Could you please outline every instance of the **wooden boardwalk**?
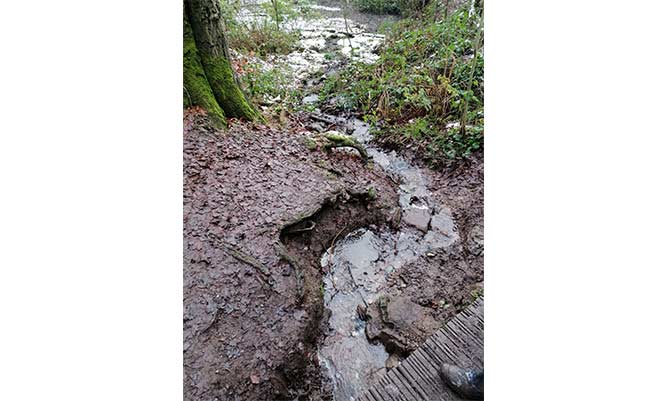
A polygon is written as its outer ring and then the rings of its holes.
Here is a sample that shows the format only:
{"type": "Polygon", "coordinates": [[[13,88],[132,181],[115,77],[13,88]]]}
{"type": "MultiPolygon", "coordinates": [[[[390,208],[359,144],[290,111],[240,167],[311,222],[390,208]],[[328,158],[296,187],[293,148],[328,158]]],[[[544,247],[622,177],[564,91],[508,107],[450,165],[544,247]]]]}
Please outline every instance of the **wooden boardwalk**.
{"type": "Polygon", "coordinates": [[[429,339],[398,366],[390,370],[380,381],[365,392],[358,400],[363,401],[457,401],[462,400],[446,387],[439,375],[438,371],[441,364],[447,362],[465,368],[482,368],[483,364],[484,300],[480,298],[453,318],[442,328],[432,335],[429,339]]]}

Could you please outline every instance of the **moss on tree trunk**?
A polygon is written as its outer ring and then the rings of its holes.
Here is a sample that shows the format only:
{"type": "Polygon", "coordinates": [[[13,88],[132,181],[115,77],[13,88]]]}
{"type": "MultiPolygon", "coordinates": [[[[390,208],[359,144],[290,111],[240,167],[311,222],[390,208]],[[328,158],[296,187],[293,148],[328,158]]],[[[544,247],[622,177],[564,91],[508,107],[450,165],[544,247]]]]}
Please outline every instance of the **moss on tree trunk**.
{"type": "Polygon", "coordinates": [[[252,107],[239,87],[230,64],[220,6],[218,0],[184,0],[184,104],[199,105],[208,111],[210,115],[219,118],[225,116],[253,120],[260,117],[257,111],[252,107]]]}
{"type": "Polygon", "coordinates": [[[184,14],[183,37],[183,65],[184,107],[193,106],[199,106],[205,109],[211,118],[217,124],[222,126],[225,122],[225,114],[215,98],[210,86],[206,75],[203,69],[197,48],[194,39],[191,28],[186,16],[184,14]]]}

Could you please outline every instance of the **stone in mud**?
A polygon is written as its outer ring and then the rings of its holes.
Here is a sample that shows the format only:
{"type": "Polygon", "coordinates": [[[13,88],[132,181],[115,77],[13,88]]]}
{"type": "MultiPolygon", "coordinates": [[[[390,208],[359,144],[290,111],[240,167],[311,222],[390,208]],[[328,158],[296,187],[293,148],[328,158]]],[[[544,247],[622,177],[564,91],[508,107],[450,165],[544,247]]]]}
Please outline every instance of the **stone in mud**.
{"type": "Polygon", "coordinates": [[[403,214],[403,221],[410,225],[415,227],[424,232],[428,232],[429,224],[431,219],[431,215],[429,207],[420,205],[410,205],[404,209],[403,214]]]}
{"type": "Polygon", "coordinates": [[[371,341],[379,340],[384,344],[387,351],[404,355],[410,353],[426,340],[426,338],[439,328],[439,324],[431,315],[429,309],[412,302],[408,297],[399,296],[394,298],[381,297],[377,303],[367,309],[367,321],[366,330],[367,338],[371,341]]]}
{"type": "Polygon", "coordinates": [[[467,247],[470,253],[474,255],[479,256],[483,254],[484,246],[484,235],[483,228],[478,225],[474,225],[470,230],[469,235],[468,233],[467,247]]]}
{"type": "Polygon", "coordinates": [[[454,221],[450,212],[446,208],[439,213],[434,215],[431,219],[431,228],[438,231],[444,235],[449,236],[453,236],[455,231],[454,225],[454,221]]]}
{"type": "Polygon", "coordinates": [[[315,104],[319,100],[319,96],[316,94],[312,94],[303,98],[302,103],[305,104],[315,104]]]}

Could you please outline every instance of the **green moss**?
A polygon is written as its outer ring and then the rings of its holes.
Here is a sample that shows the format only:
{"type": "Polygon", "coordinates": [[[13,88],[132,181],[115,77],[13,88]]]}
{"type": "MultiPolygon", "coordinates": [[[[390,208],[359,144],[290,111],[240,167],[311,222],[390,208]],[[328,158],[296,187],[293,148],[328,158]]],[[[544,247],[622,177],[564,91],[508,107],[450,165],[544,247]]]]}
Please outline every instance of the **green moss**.
{"type": "Polygon", "coordinates": [[[215,124],[221,125],[225,124],[225,114],[216,100],[203,69],[199,55],[190,26],[184,18],[183,49],[183,97],[184,107],[193,106],[199,106],[205,109],[215,124]]]}
{"type": "Polygon", "coordinates": [[[309,137],[304,137],[303,139],[303,143],[306,148],[311,151],[313,151],[317,149],[317,144],[315,140],[309,137]]]}
{"type": "Polygon", "coordinates": [[[218,56],[212,56],[198,50],[194,35],[186,14],[184,11],[183,55],[184,69],[184,106],[200,106],[206,110],[215,122],[225,124],[225,117],[245,118],[249,120],[262,119],[258,112],[248,103],[245,96],[237,84],[229,61],[224,55],[218,56]]]}
{"type": "Polygon", "coordinates": [[[224,55],[218,56],[209,56],[201,55],[202,60],[202,64],[212,91],[217,101],[222,107],[226,116],[231,117],[253,120],[260,118],[259,114],[249,103],[235,80],[229,61],[224,55]]]}
{"type": "Polygon", "coordinates": [[[330,143],[324,146],[327,150],[336,147],[350,147],[355,149],[359,152],[361,156],[364,161],[368,160],[368,155],[364,147],[354,138],[350,136],[341,134],[335,131],[329,131],[324,134],[324,136],[330,143]]]}

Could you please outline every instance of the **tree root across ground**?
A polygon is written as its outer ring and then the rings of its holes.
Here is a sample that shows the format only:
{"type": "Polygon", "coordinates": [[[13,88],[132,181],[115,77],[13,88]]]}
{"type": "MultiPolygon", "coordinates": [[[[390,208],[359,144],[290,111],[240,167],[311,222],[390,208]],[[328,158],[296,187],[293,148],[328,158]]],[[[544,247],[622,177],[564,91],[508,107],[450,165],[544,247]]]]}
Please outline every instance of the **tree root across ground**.
{"type": "Polygon", "coordinates": [[[293,399],[300,394],[308,394],[308,399],[319,399],[321,381],[315,360],[315,347],[322,320],[321,275],[315,255],[321,254],[337,236],[364,225],[382,224],[391,216],[397,201],[392,181],[376,168],[361,165],[359,155],[342,152],[309,151],[303,144],[305,133],[295,124],[280,130],[238,122],[226,132],[214,130],[201,115],[192,110],[185,115],[184,128],[184,399],[254,400],[293,399]],[[336,175],[323,166],[334,168],[342,174],[336,175]]]}

